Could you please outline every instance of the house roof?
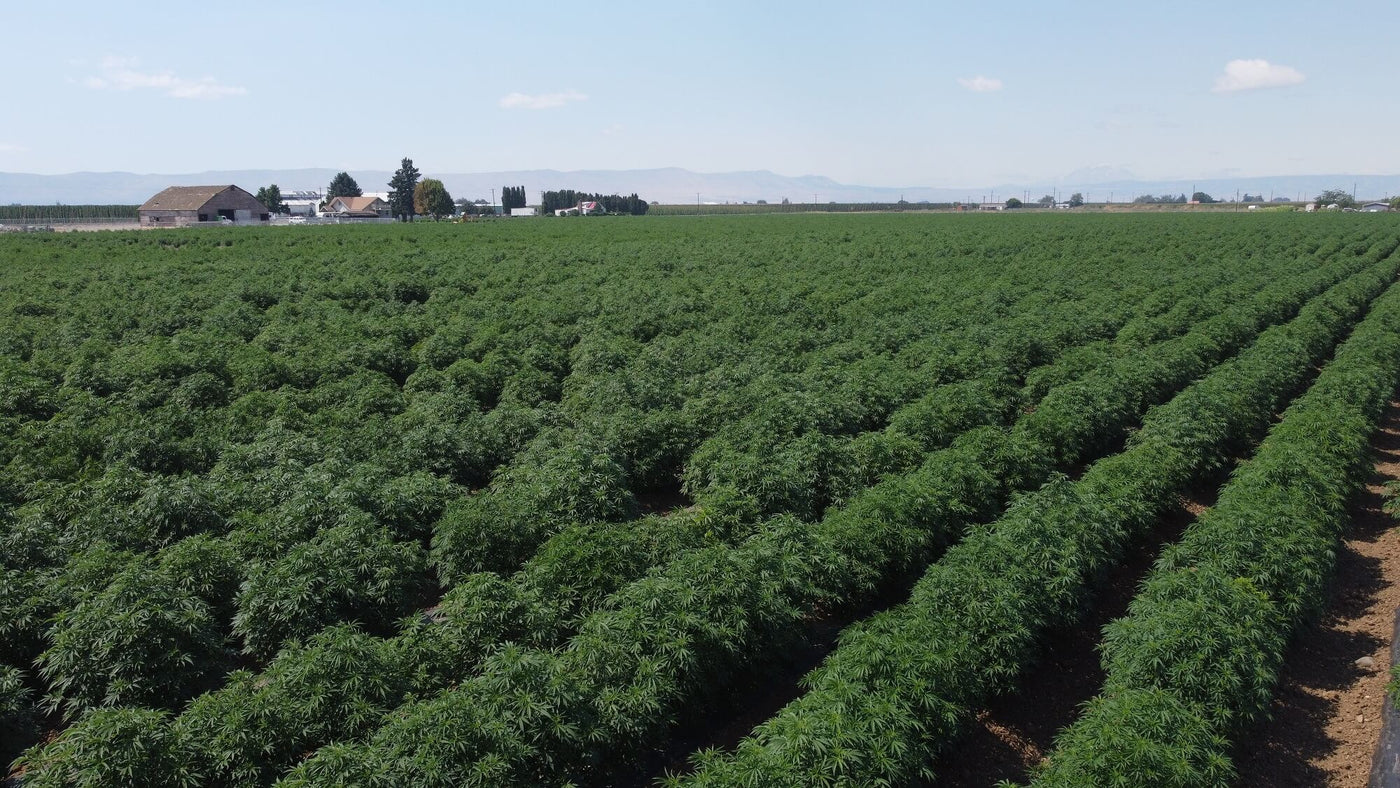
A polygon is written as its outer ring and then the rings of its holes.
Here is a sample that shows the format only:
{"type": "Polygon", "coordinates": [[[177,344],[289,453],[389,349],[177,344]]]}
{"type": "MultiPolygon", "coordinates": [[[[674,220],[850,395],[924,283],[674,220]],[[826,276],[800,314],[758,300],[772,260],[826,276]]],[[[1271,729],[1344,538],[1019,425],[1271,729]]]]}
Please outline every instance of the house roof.
{"type": "Polygon", "coordinates": [[[374,210],[375,203],[383,202],[377,197],[337,197],[332,199],[331,203],[339,202],[344,206],[342,210],[351,212],[368,211],[374,210]]]}
{"type": "Polygon", "coordinates": [[[238,188],[230,183],[226,185],[192,186],[175,186],[166,188],[146,201],[138,210],[197,210],[218,194],[226,190],[238,188]]]}

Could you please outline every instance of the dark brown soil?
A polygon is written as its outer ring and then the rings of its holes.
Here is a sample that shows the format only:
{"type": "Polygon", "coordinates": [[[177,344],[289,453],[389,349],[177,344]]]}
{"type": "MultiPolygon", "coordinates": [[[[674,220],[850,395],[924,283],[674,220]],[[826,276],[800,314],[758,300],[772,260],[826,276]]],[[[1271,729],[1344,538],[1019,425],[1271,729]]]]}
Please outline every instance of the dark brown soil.
{"type": "Polygon", "coordinates": [[[1296,635],[1287,653],[1270,720],[1241,742],[1235,755],[1240,786],[1366,786],[1373,753],[1378,745],[1394,621],[1400,601],[1400,539],[1395,520],[1381,511],[1384,483],[1400,479],[1400,402],[1391,403],[1375,443],[1377,463],[1371,481],[1353,503],[1351,528],[1338,554],[1336,576],[1325,615],[1296,635]],[[1368,671],[1355,664],[1360,657],[1370,657],[1376,666],[1368,671]]]}
{"type": "Polygon", "coordinates": [[[635,499],[640,513],[644,515],[657,514],[668,514],[691,506],[692,502],[681,490],[678,484],[671,488],[648,490],[635,493],[635,499]]]}

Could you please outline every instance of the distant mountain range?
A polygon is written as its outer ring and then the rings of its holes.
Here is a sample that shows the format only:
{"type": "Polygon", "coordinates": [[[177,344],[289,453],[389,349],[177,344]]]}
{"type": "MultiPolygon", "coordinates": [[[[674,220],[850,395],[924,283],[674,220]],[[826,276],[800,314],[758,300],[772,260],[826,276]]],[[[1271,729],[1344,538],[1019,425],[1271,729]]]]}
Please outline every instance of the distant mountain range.
{"type": "MultiPolygon", "coordinates": [[[[783,176],[767,171],[699,173],[679,168],[565,171],[543,170],[448,174],[425,171],[424,176],[439,178],[454,197],[471,199],[499,197],[501,187],[524,185],[533,203],[541,191],[563,189],[603,193],[637,194],[646,200],[667,203],[781,202],[893,202],[902,198],[911,202],[1002,201],[1010,197],[1037,199],[1043,194],[1058,194],[1061,200],[1078,191],[1090,202],[1127,202],[1142,194],[1190,194],[1197,189],[1222,200],[1250,194],[1308,199],[1327,189],[1353,190],[1361,200],[1400,194],[1400,175],[1366,175],[1332,174],[1154,181],[1137,179],[1117,168],[1093,168],[1076,172],[1056,181],[959,187],[916,186],[878,187],[843,184],[822,176],[783,176]]],[[[0,173],[0,204],[139,204],[168,186],[234,183],[250,191],[275,183],[284,191],[324,189],[338,170],[323,168],[304,169],[211,171],[191,174],[75,173],[59,175],[0,173]]],[[[385,191],[392,173],[386,169],[349,171],[365,192],[385,191]]]]}

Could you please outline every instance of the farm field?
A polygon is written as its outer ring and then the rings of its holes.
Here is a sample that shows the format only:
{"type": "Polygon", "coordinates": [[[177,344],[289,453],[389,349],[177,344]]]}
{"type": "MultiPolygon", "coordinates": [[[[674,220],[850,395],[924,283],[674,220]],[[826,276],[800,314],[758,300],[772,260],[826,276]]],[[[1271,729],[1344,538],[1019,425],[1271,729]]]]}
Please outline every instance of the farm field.
{"type": "Polygon", "coordinates": [[[1290,635],[1324,599],[1348,495],[1366,480],[1368,443],[1400,380],[1400,222],[1374,215],[1036,215],[707,216],[0,236],[0,758],[29,785],[900,785],[937,777],[979,709],[1036,669],[1046,638],[1081,621],[1104,579],[1195,489],[1219,483],[1219,498],[1164,549],[1125,615],[1106,628],[1100,650],[1107,680],[1031,779],[1035,785],[1206,785],[1232,780],[1231,744],[1264,716],[1290,635]]]}

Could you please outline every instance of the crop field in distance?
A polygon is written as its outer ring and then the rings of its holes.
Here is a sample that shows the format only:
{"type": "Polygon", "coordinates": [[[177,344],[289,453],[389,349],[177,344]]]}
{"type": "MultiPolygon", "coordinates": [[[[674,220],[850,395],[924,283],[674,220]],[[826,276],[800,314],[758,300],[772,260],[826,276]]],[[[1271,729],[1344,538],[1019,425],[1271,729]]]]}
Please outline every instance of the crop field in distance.
{"type": "Polygon", "coordinates": [[[1038,669],[1047,638],[1082,621],[1110,572],[1137,550],[1184,496],[1207,485],[1219,495],[1163,549],[1098,647],[1104,679],[1026,785],[1229,785],[1233,743],[1263,720],[1291,633],[1319,613],[1350,496],[1366,479],[1370,440],[1400,377],[1400,219],[1377,214],[1037,214],[1018,216],[931,214],[713,216],[0,235],[0,760],[24,787],[87,785],[205,786],[907,785],[939,780],[979,710],[1038,669]]]}

